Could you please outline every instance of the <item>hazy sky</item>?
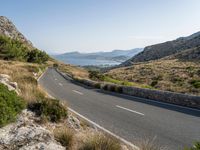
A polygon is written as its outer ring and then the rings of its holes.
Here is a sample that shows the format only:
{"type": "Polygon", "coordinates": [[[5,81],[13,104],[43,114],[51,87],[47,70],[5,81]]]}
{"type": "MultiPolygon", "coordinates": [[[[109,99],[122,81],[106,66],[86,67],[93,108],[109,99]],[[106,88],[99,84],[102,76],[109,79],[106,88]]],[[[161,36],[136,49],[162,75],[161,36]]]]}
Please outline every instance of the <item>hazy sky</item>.
{"type": "Polygon", "coordinates": [[[2,1],[0,7],[0,15],[6,16],[12,20],[20,31],[37,47],[46,51],[51,52],[59,53],[73,51],[89,52],[96,51],[109,51],[115,49],[130,49],[138,47],[143,47],[160,42],[191,34],[200,30],[200,0],[6,0],[2,1]]]}

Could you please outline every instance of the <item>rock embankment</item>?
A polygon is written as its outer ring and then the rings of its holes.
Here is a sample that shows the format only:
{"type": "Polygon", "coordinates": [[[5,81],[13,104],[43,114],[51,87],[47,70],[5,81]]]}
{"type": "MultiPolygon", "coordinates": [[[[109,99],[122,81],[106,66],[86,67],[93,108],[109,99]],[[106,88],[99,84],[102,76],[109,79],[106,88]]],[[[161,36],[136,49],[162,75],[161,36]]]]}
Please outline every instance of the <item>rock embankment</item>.
{"type": "Polygon", "coordinates": [[[19,91],[18,84],[15,82],[11,82],[10,80],[10,76],[5,74],[0,74],[0,83],[5,84],[3,85],[7,86],[9,91],[15,91],[19,96],[20,89],[19,91]]]}
{"type": "Polygon", "coordinates": [[[32,111],[24,110],[18,118],[16,123],[11,124],[2,128],[0,128],[0,150],[33,150],[37,149],[42,150],[46,149],[51,150],[64,150],[66,149],[59,144],[59,143],[54,140],[54,137],[52,133],[48,130],[35,122],[37,119],[32,111]]]}

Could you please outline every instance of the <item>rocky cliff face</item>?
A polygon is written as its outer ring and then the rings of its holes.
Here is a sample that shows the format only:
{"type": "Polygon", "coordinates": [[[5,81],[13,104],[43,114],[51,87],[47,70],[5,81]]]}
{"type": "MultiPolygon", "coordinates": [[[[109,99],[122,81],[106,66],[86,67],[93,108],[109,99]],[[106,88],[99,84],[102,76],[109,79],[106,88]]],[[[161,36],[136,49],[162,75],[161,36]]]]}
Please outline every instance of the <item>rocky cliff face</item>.
{"type": "Polygon", "coordinates": [[[188,49],[194,48],[200,46],[200,32],[198,32],[196,33],[191,35],[187,37],[182,37],[172,41],[170,41],[163,43],[150,46],[148,46],[141,52],[127,61],[121,64],[121,66],[128,66],[134,64],[132,63],[151,61],[149,60],[154,60],[162,58],[167,56],[172,55],[185,50],[188,49]]]}
{"type": "Polygon", "coordinates": [[[6,36],[11,38],[12,39],[16,39],[22,42],[28,46],[29,48],[33,48],[33,46],[31,42],[27,40],[23,34],[19,32],[13,23],[7,18],[3,16],[0,16],[0,35],[6,36]]]}

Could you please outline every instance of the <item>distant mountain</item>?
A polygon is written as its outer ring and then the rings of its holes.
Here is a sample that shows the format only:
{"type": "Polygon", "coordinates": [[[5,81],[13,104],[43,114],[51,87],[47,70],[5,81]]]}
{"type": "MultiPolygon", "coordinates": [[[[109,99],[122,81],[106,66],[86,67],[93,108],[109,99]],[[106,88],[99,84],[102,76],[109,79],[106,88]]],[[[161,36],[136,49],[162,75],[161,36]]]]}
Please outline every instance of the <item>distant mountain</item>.
{"type": "Polygon", "coordinates": [[[119,62],[123,62],[127,60],[137,54],[143,50],[142,48],[134,48],[136,49],[126,50],[114,50],[110,52],[103,52],[87,53],[73,52],[66,53],[58,55],[52,55],[52,57],[61,61],[66,61],[70,59],[77,59],[77,62],[80,59],[94,60],[109,60],[119,62]]]}
{"type": "Polygon", "coordinates": [[[14,40],[18,40],[24,44],[28,47],[30,48],[34,48],[32,44],[29,40],[27,40],[23,34],[19,32],[15,26],[8,18],[4,16],[0,16],[0,34],[1,36],[5,36],[10,38],[14,40]]]}
{"type": "Polygon", "coordinates": [[[133,64],[133,63],[150,61],[151,60],[155,60],[171,55],[175,54],[182,51],[200,46],[200,32],[198,32],[186,37],[182,37],[172,41],[170,41],[163,43],[150,46],[145,47],[143,51],[139,53],[130,59],[121,64],[120,66],[129,66],[133,64]]]}

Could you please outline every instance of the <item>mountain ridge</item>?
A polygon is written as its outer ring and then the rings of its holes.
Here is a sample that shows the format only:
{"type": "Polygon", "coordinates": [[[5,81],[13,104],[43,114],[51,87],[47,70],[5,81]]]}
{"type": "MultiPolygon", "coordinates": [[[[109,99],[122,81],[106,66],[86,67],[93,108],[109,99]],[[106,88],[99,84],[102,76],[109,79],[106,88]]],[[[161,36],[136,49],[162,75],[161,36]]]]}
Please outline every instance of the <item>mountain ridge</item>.
{"type": "Polygon", "coordinates": [[[198,32],[186,37],[181,37],[174,40],[149,46],[145,47],[144,50],[128,60],[123,63],[119,65],[119,67],[128,66],[132,65],[132,64],[140,62],[144,62],[154,60],[160,59],[177,53],[182,51],[200,46],[200,32],[198,32]]]}
{"type": "Polygon", "coordinates": [[[108,52],[104,52],[102,51],[98,52],[86,53],[82,53],[77,51],[65,53],[57,55],[51,55],[55,58],[61,60],[66,59],[66,60],[70,58],[71,60],[71,58],[82,59],[89,59],[94,60],[92,59],[101,60],[112,60],[120,62],[122,62],[130,58],[138,53],[144,49],[142,48],[134,48],[136,49],[126,50],[115,50],[108,52]]]}

